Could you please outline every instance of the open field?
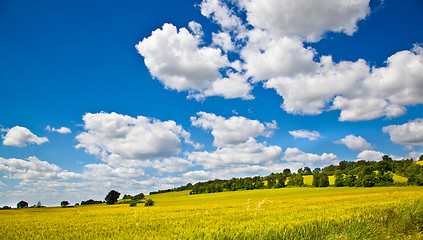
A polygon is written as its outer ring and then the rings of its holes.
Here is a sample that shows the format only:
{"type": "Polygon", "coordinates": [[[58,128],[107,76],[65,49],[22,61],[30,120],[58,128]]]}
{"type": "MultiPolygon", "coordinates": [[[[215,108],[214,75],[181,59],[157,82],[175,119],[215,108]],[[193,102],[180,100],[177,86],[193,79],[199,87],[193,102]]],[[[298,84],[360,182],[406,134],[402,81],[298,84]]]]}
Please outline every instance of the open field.
{"type": "Polygon", "coordinates": [[[189,191],[160,194],[146,197],[157,201],[154,207],[145,207],[141,204],[136,207],[130,207],[125,204],[80,206],[73,208],[51,208],[8,210],[0,211],[0,236],[4,239],[388,239],[423,239],[423,187],[415,187],[333,188],[310,188],[306,187],[227,192],[209,194],[189,195],[189,191]]]}

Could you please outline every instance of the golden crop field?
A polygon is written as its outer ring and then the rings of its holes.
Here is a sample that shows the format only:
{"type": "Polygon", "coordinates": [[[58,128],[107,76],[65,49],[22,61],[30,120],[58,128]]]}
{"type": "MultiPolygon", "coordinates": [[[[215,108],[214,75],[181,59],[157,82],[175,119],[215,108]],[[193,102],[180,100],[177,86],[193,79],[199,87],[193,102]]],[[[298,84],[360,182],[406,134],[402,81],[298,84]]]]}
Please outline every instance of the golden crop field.
{"type": "Polygon", "coordinates": [[[153,207],[145,207],[141,204],[131,208],[128,204],[79,206],[72,208],[49,208],[10,210],[0,211],[0,239],[423,239],[423,187],[410,187],[338,188],[333,187],[323,188],[305,187],[226,192],[209,194],[189,195],[189,191],[168,193],[146,196],[157,202],[153,207]]]}

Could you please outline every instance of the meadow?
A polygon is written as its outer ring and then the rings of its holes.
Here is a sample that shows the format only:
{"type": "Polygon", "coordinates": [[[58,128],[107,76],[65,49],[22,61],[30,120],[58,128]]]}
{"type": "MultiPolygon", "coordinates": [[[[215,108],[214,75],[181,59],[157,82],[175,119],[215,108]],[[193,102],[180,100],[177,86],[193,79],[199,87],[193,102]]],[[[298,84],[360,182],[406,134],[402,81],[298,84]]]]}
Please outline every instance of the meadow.
{"type": "Polygon", "coordinates": [[[408,186],[406,187],[383,187],[365,188],[351,187],[335,188],[289,187],[277,189],[264,189],[245,191],[224,192],[208,194],[189,195],[189,191],[173,192],[147,196],[157,203],[150,208],[140,204],[134,208],[126,204],[77,206],[73,208],[40,208],[16,209],[0,211],[0,235],[2,239],[423,239],[423,187],[408,186]]]}

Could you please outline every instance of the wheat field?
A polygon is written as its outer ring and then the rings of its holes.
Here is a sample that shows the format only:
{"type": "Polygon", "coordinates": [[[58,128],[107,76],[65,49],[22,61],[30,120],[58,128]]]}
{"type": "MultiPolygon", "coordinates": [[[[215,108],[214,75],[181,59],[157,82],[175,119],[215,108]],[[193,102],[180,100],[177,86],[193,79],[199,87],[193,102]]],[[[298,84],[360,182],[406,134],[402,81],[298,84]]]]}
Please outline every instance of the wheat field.
{"type": "Polygon", "coordinates": [[[151,207],[140,205],[131,208],[128,204],[79,206],[72,208],[59,208],[61,207],[17,209],[0,211],[0,235],[2,239],[423,239],[423,187],[336,188],[335,187],[321,188],[303,187],[299,188],[265,189],[260,190],[225,192],[209,194],[189,195],[188,191],[167,193],[147,196],[157,203],[151,207]]]}

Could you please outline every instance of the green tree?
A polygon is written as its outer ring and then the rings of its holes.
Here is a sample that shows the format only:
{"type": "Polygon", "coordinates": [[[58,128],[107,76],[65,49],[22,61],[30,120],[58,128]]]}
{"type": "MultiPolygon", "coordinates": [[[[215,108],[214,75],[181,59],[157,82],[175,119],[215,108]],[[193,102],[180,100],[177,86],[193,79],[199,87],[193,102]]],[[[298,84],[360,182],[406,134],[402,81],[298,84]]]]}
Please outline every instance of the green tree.
{"type": "Polygon", "coordinates": [[[304,184],[304,180],[303,176],[299,173],[295,174],[292,174],[288,182],[288,185],[295,186],[303,186],[304,184]]]}
{"type": "Polygon", "coordinates": [[[140,200],[145,198],[145,195],[142,193],[140,193],[136,195],[131,198],[133,200],[140,200]]]}
{"type": "Polygon", "coordinates": [[[319,168],[315,168],[312,173],[315,174],[315,173],[319,174],[321,171],[321,169],[319,168]]]}
{"type": "Polygon", "coordinates": [[[394,181],[392,173],[387,172],[381,173],[383,172],[378,172],[377,177],[378,186],[379,185],[392,185],[394,181]]]}
{"type": "Polygon", "coordinates": [[[365,175],[361,180],[361,182],[362,186],[367,187],[372,187],[376,184],[377,180],[374,174],[369,174],[371,175],[365,175]]]}
{"type": "Polygon", "coordinates": [[[312,175],[312,172],[310,168],[308,167],[304,167],[303,173],[301,174],[306,175],[312,175]]]}
{"type": "Polygon", "coordinates": [[[17,204],[17,208],[27,208],[28,207],[28,203],[24,201],[21,201],[17,204]]]}
{"type": "Polygon", "coordinates": [[[120,193],[114,190],[111,190],[106,196],[105,198],[106,202],[108,205],[112,205],[116,203],[120,195],[120,193]]]}
{"type": "Polygon", "coordinates": [[[278,186],[275,188],[285,187],[286,184],[285,183],[287,177],[285,175],[281,174],[279,174],[279,176],[277,178],[277,182],[278,183],[274,184],[278,186]]]}
{"type": "Polygon", "coordinates": [[[383,174],[389,171],[390,171],[394,170],[392,168],[391,162],[388,160],[383,160],[381,161],[376,164],[376,168],[380,174],[383,174]]]}
{"type": "Polygon", "coordinates": [[[341,187],[345,186],[345,178],[343,172],[341,170],[337,170],[336,172],[335,170],[335,184],[334,182],[335,187],[341,187]]]}
{"type": "Polygon", "coordinates": [[[355,186],[356,185],[356,181],[357,179],[355,175],[348,175],[347,177],[346,175],[345,181],[345,185],[351,187],[355,186]]]}
{"type": "Polygon", "coordinates": [[[287,168],[283,170],[283,175],[287,177],[290,177],[292,174],[290,169],[287,168]]]}
{"type": "Polygon", "coordinates": [[[145,203],[143,204],[146,206],[153,206],[155,202],[156,201],[154,201],[151,199],[146,199],[145,203]]]}
{"type": "Polygon", "coordinates": [[[319,187],[319,176],[320,172],[314,171],[313,176],[312,186],[317,187],[319,187]]]}
{"type": "Polygon", "coordinates": [[[319,174],[319,187],[328,187],[329,185],[329,180],[328,175],[324,172],[323,172],[319,174]]]}
{"type": "Polygon", "coordinates": [[[64,208],[68,207],[66,206],[70,204],[69,203],[68,201],[62,201],[61,203],[61,207],[64,208]]]}
{"type": "Polygon", "coordinates": [[[133,198],[133,196],[125,194],[122,199],[128,200],[133,198]]]}

